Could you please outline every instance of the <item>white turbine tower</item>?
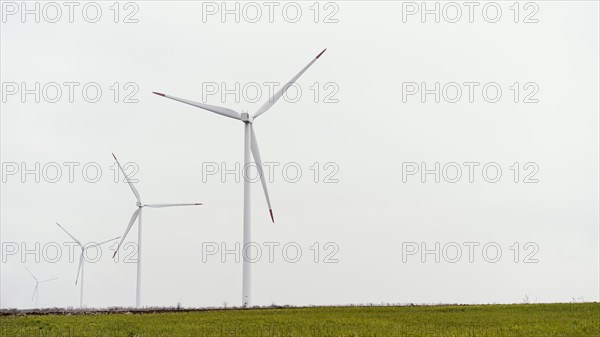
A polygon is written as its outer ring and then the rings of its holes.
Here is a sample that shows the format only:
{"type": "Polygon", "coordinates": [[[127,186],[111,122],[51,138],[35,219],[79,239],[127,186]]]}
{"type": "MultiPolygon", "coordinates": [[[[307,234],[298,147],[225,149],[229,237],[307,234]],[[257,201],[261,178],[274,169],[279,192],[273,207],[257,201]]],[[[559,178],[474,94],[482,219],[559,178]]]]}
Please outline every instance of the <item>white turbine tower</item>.
{"type": "Polygon", "coordinates": [[[25,268],[35,281],[36,283],[33,294],[32,298],[32,302],[35,298],[35,304],[36,308],[38,307],[39,291],[39,285],[42,283],[44,283],[55,280],[58,278],[53,278],[40,281],[39,281],[27,267],[25,267],[25,268]]]}
{"type": "Polygon", "coordinates": [[[140,195],[114,154],[112,154],[132,191],[136,199],[136,209],[133,213],[130,220],[113,256],[113,259],[134,223],[137,218],[138,220],[138,231],[137,254],[138,255],[137,264],[136,299],[136,307],[140,307],[141,303],[141,265],[142,247],[141,243],[142,233],[142,210],[144,207],[155,208],[159,208],[183,206],[195,206],[202,205],[202,203],[184,203],[162,204],[143,204],[141,201],[140,195]]]}
{"type": "MultiPolygon", "coordinates": [[[[271,219],[274,223],[274,218],[263,170],[262,162],[253,125],[254,119],[269,110],[283,95],[291,85],[324,53],[326,49],[324,49],[309,63],[285,85],[279,90],[251,116],[245,112],[240,113],[231,109],[197,102],[172,96],[157,92],[153,92],[154,94],[187,104],[196,107],[227,117],[242,121],[244,124],[244,168],[246,169],[250,163],[250,152],[253,155],[258,171],[268,207],[271,219]]],[[[249,261],[247,246],[251,241],[250,183],[249,179],[245,175],[244,180],[244,197],[243,220],[243,250],[244,254],[243,271],[242,298],[242,305],[245,307],[249,306],[251,301],[251,265],[249,261]]]]}
{"type": "Polygon", "coordinates": [[[90,248],[99,246],[106,243],[113,241],[120,237],[116,237],[99,243],[93,243],[86,245],[84,245],[76,238],[58,223],[56,223],[60,228],[80,246],[81,252],[79,260],[79,265],[75,282],[75,285],[77,285],[79,279],[79,275],[81,275],[80,288],[80,307],[83,308],[84,281],[84,254],[86,250],[90,248]]]}

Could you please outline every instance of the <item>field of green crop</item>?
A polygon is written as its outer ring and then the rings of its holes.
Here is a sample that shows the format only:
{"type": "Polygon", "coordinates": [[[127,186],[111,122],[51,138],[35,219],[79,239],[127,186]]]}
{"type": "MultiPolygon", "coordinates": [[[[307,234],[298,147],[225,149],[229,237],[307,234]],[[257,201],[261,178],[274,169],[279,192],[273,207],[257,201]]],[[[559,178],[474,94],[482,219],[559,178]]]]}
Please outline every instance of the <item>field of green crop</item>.
{"type": "Polygon", "coordinates": [[[600,303],[569,303],[561,304],[480,305],[458,306],[434,306],[330,307],[233,310],[222,310],[134,314],[130,313],[110,314],[60,315],[6,315],[0,317],[0,336],[21,337],[64,336],[127,337],[137,336],[142,337],[162,336],[166,337],[207,336],[390,336],[594,336],[600,336],[600,303]]]}

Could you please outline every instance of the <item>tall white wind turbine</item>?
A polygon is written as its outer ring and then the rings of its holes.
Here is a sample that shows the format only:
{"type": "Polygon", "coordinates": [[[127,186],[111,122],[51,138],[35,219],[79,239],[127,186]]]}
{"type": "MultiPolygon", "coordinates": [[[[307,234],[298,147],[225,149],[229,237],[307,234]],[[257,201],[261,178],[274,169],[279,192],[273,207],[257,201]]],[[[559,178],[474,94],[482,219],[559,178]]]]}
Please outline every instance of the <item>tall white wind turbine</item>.
{"type": "Polygon", "coordinates": [[[25,268],[35,281],[36,283],[33,294],[32,299],[33,302],[35,298],[35,305],[36,309],[38,307],[39,291],[39,286],[40,284],[55,280],[58,278],[53,278],[40,281],[39,281],[27,267],[25,267],[25,268]]]}
{"type": "Polygon", "coordinates": [[[159,208],[183,206],[195,206],[202,205],[202,203],[182,203],[160,204],[143,204],[138,191],[113,153],[114,158],[132,191],[136,199],[136,209],[133,213],[129,222],[113,256],[114,258],[136,219],[138,220],[138,231],[137,254],[138,255],[137,264],[136,299],[136,307],[140,307],[141,303],[141,268],[142,246],[141,242],[142,234],[142,210],[144,207],[155,208],[159,208]]]}
{"type": "Polygon", "coordinates": [[[84,283],[84,254],[86,250],[93,247],[97,247],[107,243],[115,240],[120,237],[116,237],[99,243],[93,243],[86,245],[83,244],[63,227],[57,222],[56,224],[70,237],[78,244],[81,250],[79,261],[79,265],[75,282],[76,286],[78,282],[80,274],[81,275],[80,288],[80,306],[82,309],[83,305],[84,283]]]}
{"type": "MultiPolygon", "coordinates": [[[[157,92],[153,92],[154,94],[187,104],[196,107],[227,117],[244,122],[244,168],[247,168],[250,163],[250,152],[254,158],[258,171],[268,207],[271,219],[274,223],[273,213],[268,192],[265,178],[263,172],[263,167],[256,136],[253,127],[254,120],[272,107],[284,94],[291,85],[324,53],[326,49],[324,49],[284,86],[279,90],[252,115],[244,112],[240,113],[228,108],[201,103],[164,94],[157,92]]],[[[244,180],[244,197],[243,220],[243,250],[244,254],[242,292],[242,304],[245,308],[251,304],[251,263],[248,255],[247,245],[251,243],[251,221],[250,198],[250,181],[245,175],[244,180]]]]}

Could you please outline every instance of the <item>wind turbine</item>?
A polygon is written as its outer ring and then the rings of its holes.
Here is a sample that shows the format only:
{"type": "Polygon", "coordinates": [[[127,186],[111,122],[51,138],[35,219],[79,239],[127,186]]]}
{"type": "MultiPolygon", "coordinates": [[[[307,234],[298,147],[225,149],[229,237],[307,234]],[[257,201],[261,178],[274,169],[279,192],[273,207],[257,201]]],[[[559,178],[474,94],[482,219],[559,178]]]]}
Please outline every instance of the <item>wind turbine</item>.
{"type": "Polygon", "coordinates": [[[202,205],[202,203],[183,203],[161,204],[142,204],[139,193],[124,170],[113,152],[114,158],[132,191],[136,199],[136,209],[133,213],[130,220],[113,256],[113,259],[137,218],[138,222],[138,234],[137,253],[138,257],[137,262],[136,300],[136,307],[140,307],[141,301],[141,261],[142,247],[141,243],[142,231],[142,210],[144,207],[155,208],[159,208],[183,206],[193,206],[202,205]]]}
{"type": "MultiPolygon", "coordinates": [[[[246,112],[241,113],[224,107],[210,105],[176,97],[157,92],[153,92],[154,94],[177,101],[212,112],[220,115],[238,120],[244,123],[244,171],[250,163],[250,152],[254,158],[261,181],[272,222],[274,222],[274,218],[263,170],[262,162],[253,125],[255,119],[271,108],[283,95],[287,90],[327,49],[324,49],[284,86],[279,90],[251,116],[246,112]]],[[[244,254],[243,271],[242,300],[242,304],[245,308],[250,305],[251,297],[251,265],[246,246],[251,243],[251,220],[250,197],[250,181],[245,175],[244,180],[243,234],[243,250],[244,254]]]]}
{"type": "Polygon", "coordinates": [[[36,283],[33,294],[32,298],[32,302],[35,298],[36,309],[38,307],[39,291],[39,284],[55,280],[58,278],[53,278],[40,281],[39,281],[27,267],[25,267],[25,268],[35,281],[36,283]]]}
{"type": "Polygon", "coordinates": [[[85,250],[90,248],[99,246],[106,243],[110,242],[119,238],[120,237],[116,237],[99,243],[93,243],[90,245],[84,245],[76,238],[64,228],[57,222],[56,224],[80,246],[81,252],[79,261],[79,265],[75,282],[76,286],[79,279],[79,275],[81,274],[80,290],[80,307],[83,308],[84,278],[84,256],[85,250]]]}

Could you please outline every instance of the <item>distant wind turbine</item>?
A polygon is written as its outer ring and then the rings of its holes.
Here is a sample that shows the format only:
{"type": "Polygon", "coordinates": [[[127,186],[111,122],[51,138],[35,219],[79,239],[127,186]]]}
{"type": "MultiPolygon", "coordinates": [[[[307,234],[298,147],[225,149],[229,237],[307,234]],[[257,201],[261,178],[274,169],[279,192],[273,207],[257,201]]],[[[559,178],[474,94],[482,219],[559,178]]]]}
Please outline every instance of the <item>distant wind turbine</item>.
{"type": "Polygon", "coordinates": [[[36,308],[38,307],[39,293],[39,286],[40,284],[55,280],[58,278],[53,278],[40,281],[39,281],[27,267],[25,267],[25,268],[35,281],[36,283],[33,294],[32,298],[32,302],[35,298],[35,304],[36,308]]]}
{"type": "MultiPolygon", "coordinates": [[[[154,94],[187,104],[196,107],[227,117],[244,122],[244,169],[246,169],[250,163],[250,153],[252,153],[257,166],[271,219],[274,223],[274,218],[263,170],[261,158],[253,125],[254,119],[261,115],[271,108],[283,95],[287,90],[325,51],[326,49],[321,52],[285,85],[281,89],[274,93],[272,97],[259,108],[252,116],[245,112],[240,113],[231,109],[197,102],[172,96],[157,92],[153,92],[154,94]]],[[[244,176],[243,241],[243,250],[244,254],[242,290],[242,304],[245,308],[250,305],[251,295],[251,264],[248,255],[247,244],[251,243],[250,183],[248,178],[244,176]]]]}
{"type": "Polygon", "coordinates": [[[116,237],[99,243],[95,243],[84,245],[76,238],[64,228],[57,222],[56,224],[80,246],[81,252],[79,260],[79,265],[75,282],[75,285],[77,285],[79,279],[79,275],[81,275],[80,290],[80,307],[83,307],[84,281],[84,254],[86,250],[92,247],[96,247],[101,245],[115,240],[120,237],[116,237]]]}
{"type": "Polygon", "coordinates": [[[202,203],[184,203],[162,204],[143,204],[141,201],[140,195],[114,154],[112,154],[132,191],[136,199],[136,209],[133,213],[130,220],[113,256],[113,259],[134,223],[137,218],[138,220],[138,233],[137,254],[138,254],[137,265],[136,300],[136,307],[140,307],[141,303],[141,265],[142,247],[141,243],[142,231],[142,210],[144,207],[155,208],[159,208],[183,206],[195,206],[202,205],[202,203]]]}

